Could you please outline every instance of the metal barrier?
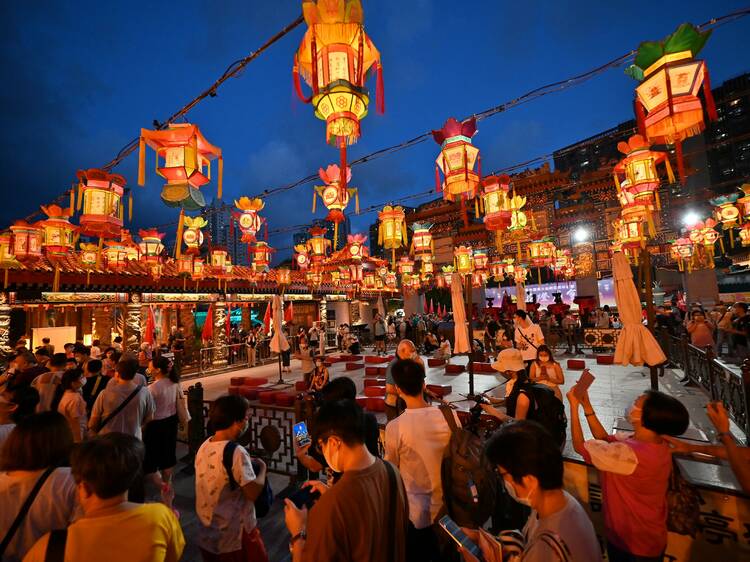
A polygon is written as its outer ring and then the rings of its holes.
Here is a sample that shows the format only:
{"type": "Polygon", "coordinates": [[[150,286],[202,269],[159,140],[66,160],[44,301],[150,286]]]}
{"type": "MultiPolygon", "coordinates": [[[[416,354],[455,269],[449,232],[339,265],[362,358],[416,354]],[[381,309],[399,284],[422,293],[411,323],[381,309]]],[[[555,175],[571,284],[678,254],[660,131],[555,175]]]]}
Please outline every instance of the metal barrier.
{"type": "Polygon", "coordinates": [[[722,402],[731,418],[743,431],[747,438],[750,434],[750,359],[745,359],[739,368],[739,373],[727,367],[717,360],[711,347],[704,350],[688,343],[687,336],[678,337],[663,331],[658,334],[658,339],[670,363],[681,368],[690,382],[704,390],[711,400],[722,402]]]}

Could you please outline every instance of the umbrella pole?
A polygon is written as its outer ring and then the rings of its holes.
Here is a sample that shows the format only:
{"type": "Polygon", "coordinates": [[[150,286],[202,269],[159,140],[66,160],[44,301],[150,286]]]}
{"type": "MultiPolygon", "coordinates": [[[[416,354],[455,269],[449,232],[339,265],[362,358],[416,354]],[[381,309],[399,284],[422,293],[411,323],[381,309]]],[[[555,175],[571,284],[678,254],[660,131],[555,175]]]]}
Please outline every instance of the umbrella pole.
{"type": "Polygon", "coordinates": [[[474,372],[473,363],[474,351],[473,340],[472,317],[472,289],[470,279],[465,279],[467,296],[466,300],[467,304],[468,336],[469,342],[468,368],[469,380],[469,390],[468,395],[469,399],[473,399],[475,395],[474,392],[474,372]]]}
{"type": "Polygon", "coordinates": [[[282,358],[281,351],[279,351],[278,356],[278,360],[279,378],[276,384],[281,385],[283,385],[288,384],[284,381],[282,373],[282,358]]]}
{"type": "MultiPolygon", "coordinates": [[[[646,307],[648,328],[653,335],[655,326],[655,312],[653,302],[652,272],[651,265],[651,254],[646,248],[642,248],[640,261],[643,273],[644,285],[644,299],[646,303],[646,307]]],[[[658,380],[657,367],[649,365],[651,389],[658,390],[659,385],[658,380]]]]}

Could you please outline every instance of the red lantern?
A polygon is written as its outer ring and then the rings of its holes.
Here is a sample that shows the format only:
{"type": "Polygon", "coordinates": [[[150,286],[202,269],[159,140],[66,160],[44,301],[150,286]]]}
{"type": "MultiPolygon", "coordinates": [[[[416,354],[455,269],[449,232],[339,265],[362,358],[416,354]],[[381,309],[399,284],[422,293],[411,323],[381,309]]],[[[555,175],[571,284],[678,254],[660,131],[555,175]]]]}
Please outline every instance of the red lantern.
{"type": "Polygon", "coordinates": [[[411,246],[411,254],[417,259],[430,259],[434,251],[432,235],[430,230],[433,225],[431,223],[423,222],[415,222],[410,226],[413,232],[411,246]]]}
{"type": "Polygon", "coordinates": [[[455,118],[448,118],[442,129],[432,131],[434,140],[441,145],[441,151],[436,160],[436,188],[439,192],[442,188],[444,199],[448,201],[462,201],[474,199],[477,195],[480,182],[481,168],[479,150],[471,144],[471,139],[477,131],[476,120],[472,118],[460,124],[455,118]],[[443,172],[444,180],[441,184],[439,170],[443,172]]]}
{"type": "Polygon", "coordinates": [[[334,233],[333,244],[334,250],[338,245],[338,225],[345,220],[344,210],[348,206],[351,196],[355,197],[356,203],[356,213],[359,213],[358,188],[345,187],[351,179],[351,168],[346,167],[346,178],[342,178],[340,167],[333,164],[328,166],[326,170],[319,168],[319,175],[326,185],[314,187],[312,212],[315,213],[317,196],[321,198],[329,212],[325,219],[334,223],[334,233]]]}
{"type": "Polygon", "coordinates": [[[256,241],[256,234],[260,229],[265,221],[258,213],[263,209],[265,204],[263,200],[259,198],[250,199],[244,196],[234,201],[235,205],[240,211],[240,213],[234,213],[234,217],[237,222],[242,233],[241,241],[244,243],[252,243],[256,241]]]}
{"type": "Polygon", "coordinates": [[[347,246],[350,259],[360,261],[369,254],[368,248],[364,245],[367,239],[365,235],[361,234],[350,234],[347,238],[347,246]]]}
{"type": "Polygon", "coordinates": [[[306,244],[299,244],[294,247],[295,252],[294,259],[297,266],[300,270],[304,270],[308,268],[310,264],[310,260],[306,244]]]}
{"type": "Polygon", "coordinates": [[[274,250],[266,243],[262,241],[258,241],[252,249],[253,257],[253,268],[255,272],[268,272],[271,259],[271,254],[274,250]]]}
{"type": "Polygon", "coordinates": [[[326,228],[318,227],[312,227],[310,230],[311,237],[307,242],[307,246],[312,264],[317,266],[324,262],[331,247],[331,241],[324,237],[327,232],[326,228]]]}
{"type": "Polygon", "coordinates": [[[13,237],[13,253],[18,261],[23,261],[35,259],[41,257],[42,253],[43,230],[39,223],[29,224],[24,221],[18,221],[10,227],[13,237]]]}
{"type": "Polygon", "coordinates": [[[39,222],[43,230],[44,236],[42,247],[48,255],[56,255],[60,256],[69,254],[74,248],[74,234],[78,231],[78,227],[70,223],[69,219],[73,213],[73,208],[63,209],[57,205],[53,204],[48,206],[41,206],[42,211],[46,214],[48,218],[39,222]]]}
{"type": "Polygon", "coordinates": [[[122,209],[122,199],[126,182],[125,178],[118,174],[111,174],[103,170],[96,169],[78,170],[77,175],[79,182],[79,210],[82,202],[83,208],[79,221],[81,234],[90,236],[109,237],[118,237],[123,224],[122,209]]]}

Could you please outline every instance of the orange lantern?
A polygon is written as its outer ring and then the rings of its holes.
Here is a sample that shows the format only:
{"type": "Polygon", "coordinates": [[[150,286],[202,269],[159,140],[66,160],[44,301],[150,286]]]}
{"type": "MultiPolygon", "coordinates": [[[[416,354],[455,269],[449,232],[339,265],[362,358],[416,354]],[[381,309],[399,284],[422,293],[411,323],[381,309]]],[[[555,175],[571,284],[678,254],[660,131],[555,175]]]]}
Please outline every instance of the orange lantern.
{"type": "Polygon", "coordinates": [[[259,198],[249,198],[244,196],[234,201],[235,205],[240,211],[240,213],[234,213],[234,217],[242,233],[241,241],[244,243],[252,243],[256,241],[256,234],[267,220],[259,216],[259,212],[263,209],[265,204],[263,200],[259,198]]]}
{"type": "Polygon", "coordinates": [[[57,255],[61,256],[70,253],[74,248],[74,235],[78,231],[78,227],[70,223],[69,219],[73,213],[73,208],[63,209],[57,205],[53,204],[48,206],[41,206],[42,211],[46,214],[48,218],[39,222],[43,230],[43,238],[42,247],[48,255],[57,255]]]}
{"type": "Polygon", "coordinates": [[[188,276],[192,276],[193,272],[193,266],[194,256],[191,254],[185,254],[176,259],[177,262],[178,274],[188,276]]]}
{"type": "Polygon", "coordinates": [[[300,270],[304,270],[308,268],[310,264],[310,260],[306,244],[299,244],[294,246],[295,253],[294,256],[294,260],[297,266],[300,270]]]}
{"type": "Polygon", "coordinates": [[[324,262],[331,247],[331,241],[326,238],[327,229],[320,227],[313,227],[309,230],[311,237],[307,242],[307,248],[313,265],[319,265],[324,262]]]}
{"type": "Polygon", "coordinates": [[[441,151],[436,160],[436,189],[443,192],[444,200],[451,201],[473,199],[477,196],[481,173],[479,150],[471,144],[471,139],[477,131],[476,120],[472,118],[462,123],[451,117],[445,123],[442,129],[432,131],[434,140],[441,145],[441,151]],[[444,182],[440,181],[439,170],[443,172],[444,182]]]}
{"type": "Polygon", "coordinates": [[[373,67],[377,73],[378,112],[382,113],[384,109],[382,74],[379,53],[364,31],[362,6],[359,0],[303,0],[303,14],[308,27],[295,57],[293,74],[296,91],[303,103],[313,103],[316,117],[326,121],[326,139],[330,144],[341,147],[355,143],[360,135],[360,120],[366,116],[369,102],[369,93],[364,87],[368,72],[373,67]],[[312,89],[312,95],[307,99],[303,94],[299,78],[300,74],[305,81],[312,89]]]}
{"type": "Polygon", "coordinates": [[[395,269],[395,250],[407,244],[407,236],[404,209],[400,206],[394,206],[386,205],[381,212],[377,213],[380,222],[379,227],[378,242],[383,248],[392,250],[392,264],[395,269]]]}
{"type": "Polygon", "coordinates": [[[397,288],[397,279],[396,274],[392,272],[388,272],[385,277],[385,286],[391,291],[395,291],[397,288]]]}
{"type": "Polygon", "coordinates": [[[141,237],[141,241],[138,246],[141,254],[141,260],[150,264],[156,264],[160,262],[162,251],[163,253],[164,247],[161,241],[166,234],[158,232],[156,229],[148,229],[144,230],[139,230],[139,236],[141,237]]]}
{"type": "Polygon", "coordinates": [[[528,244],[528,254],[531,265],[538,268],[550,265],[554,262],[556,248],[554,243],[549,237],[541,240],[533,241],[528,244]]]}
{"type": "Polygon", "coordinates": [[[398,270],[401,275],[409,275],[413,273],[414,269],[414,261],[407,256],[402,256],[398,262],[398,270]]]}
{"type": "Polygon", "coordinates": [[[262,273],[268,272],[271,259],[271,254],[273,250],[266,242],[258,241],[251,249],[253,256],[253,261],[252,265],[255,272],[259,273],[264,272],[262,273]]]}
{"type": "MultiPolygon", "coordinates": [[[[195,254],[200,253],[200,248],[204,240],[204,236],[201,229],[209,223],[201,216],[195,217],[185,216],[180,224],[184,227],[181,237],[178,235],[178,240],[181,238],[188,248],[186,253],[195,254]]],[[[177,255],[178,257],[182,254],[178,249],[177,255]]]]}
{"type": "Polygon", "coordinates": [[[504,262],[497,260],[499,261],[493,261],[490,265],[490,273],[495,281],[497,282],[501,281],[504,277],[504,262]]]}
{"type": "Polygon", "coordinates": [[[85,235],[104,237],[117,237],[123,225],[121,201],[124,193],[125,178],[117,174],[111,174],[103,170],[96,169],[78,170],[77,175],[79,182],[79,201],[78,208],[81,209],[81,198],[82,200],[82,213],[79,220],[80,224],[80,232],[85,235]]]}
{"type": "Polygon", "coordinates": [[[513,267],[513,276],[516,284],[525,284],[528,271],[527,266],[519,264],[513,267]]]}
{"type": "Polygon", "coordinates": [[[413,232],[411,244],[411,254],[417,259],[424,259],[431,258],[434,251],[434,246],[432,236],[430,230],[433,225],[431,223],[423,222],[415,222],[410,226],[413,232]]]}
{"type": "Polygon", "coordinates": [[[646,247],[646,243],[648,239],[645,229],[645,222],[639,217],[622,214],[623,218],[617,219],[613,222],[615,233],[615,239],[622,251],[632,256],[637,262],[639,253],[641,249],[646,247]]]}
{"type": "Polygon", "coordinates": [[[325,219],[334,223],[334,233],[333,246],[335,250],[338,245],[338,225],[345,220],[344,210],[349,203],[352,195],[355,199],[355,212],[359,214],[359,201],[357,188],[345,187],[351,179],[351,168],[346,167],[346,178],[342,178],[339,166],[332,164],[325,169],[319,168],[319,175],[326,185],[314,187],[312,211],[315,214],[317,197],[321,198],[329,212],[325,219]]]}
{"type": "Polygon", "coordinates": [[[10,227],[13,237],[13,253],[18,261],[23,261],[35,259],[41,257],[42,253],[43,230],[39,223],[29,224],[24,221],[17,221],[10,227]]]}
{"type": "Polygon", "coordinates": [[[367,257],[369,253],[368,248],[364,245],[367,239],[366,235],[360,234],[350,234],[347,238],[347,242],[349,257],[354,260],[361,261],[362,258],[367,257]]]}
{"type": "Polygon", "coordinates": [[[121,241],[114,241],[110,240],[103,243],[107,246],[106,247],[103,252],[107,266],[111,269],[119,270],[123,269],[127,266],[127,262],[133,257],[132,249],[126,244],[121,241]]]}
{"type": "Polygon", "coordinates": [[[489,258],[485,249],[478,249],[474,251],[473,257],[474,269],[481,271],[486,271],[488,266],[489,258]]]}
{"type": "Polygon", "coordinates": [[[434,269],[434,265],[431,259],[423,259],[421,267],[421,272],[420,270],[422,280],[426,281],[433,277],[434,269]]]}
{"type": "Polygon", "coordinates": [[[706,64],[701,60],[695,59],[709,38],[711,31],[702,32],[690,24],[681,24],[675,32],[660,42],[647,41],[640,45],[633,65],[626,70],[628,74],[642,83],[636,88],[636,114],[640,133],[647,137],[653,144],[675,144],[680,177],[684,180],[685,176],[682,154],[682,141],[703,131],[705,127],[702,103],[698,96],[702,85],[709,119],[714,121],[717,117],[706,64]]]}
{"type": "Polygon", "coordinates": [[[691,269],[693,251],[693,242],[688,238],[681,238],[672,242],[670,249],[670,252],[673,258],[677,261],[679,270],[684,272],[686,265],[689,272],[691,269]]]}
{"type": "Polygon", "coordinates": [[[739,208],[735,204],[739,198],[739,194],[734,193],[710,199],[709,202],[716,207],[714,213],[716,220],[722,223],[722,227],[724,231],[728,231],[730,235],[730,243],[733,248],[734,244],[733,228],[737,226],[742,214],[739,208]]]}
{"type": "Polygon", "coordinates": [[[277,284],[281,286],[288,286],[291,282],[291,271],[289,268],[284,267],[276,269],[277,284]]]}
{"type": "Polygon", "coordinates": [[[463,246],[463,245],[454,249],[454,259],[455,271],[463,275],[470,275],[474,268],[472,248],[469,246],[463,246]]]}
{"type": "Polygon", "coordinates": [[[167,183],[163,186],[161,196],[163,202],[170,207],[180,207],[184,210],[197,210],[205,207],[205,199],[199,188],[211,180],[210,164],[211,160],[218,158],[218,198],[222,197],[222,183],[223,161],[221,149],[209,143],[196,125],[171,123],[166,130],[153,130],[141,129],[139,160],[138,185],[145,185],[145,151],[146,144],[156,152],[156,173],[166,179],[167,183]]]}

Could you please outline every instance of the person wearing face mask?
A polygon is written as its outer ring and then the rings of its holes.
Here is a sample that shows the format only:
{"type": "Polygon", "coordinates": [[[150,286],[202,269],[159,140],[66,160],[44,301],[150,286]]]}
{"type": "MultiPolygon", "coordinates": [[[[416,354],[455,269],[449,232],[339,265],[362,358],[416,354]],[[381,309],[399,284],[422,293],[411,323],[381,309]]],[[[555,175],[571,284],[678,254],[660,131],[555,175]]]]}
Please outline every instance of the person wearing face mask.
{"type": "Polygon", "coordinates": [[[314,357],[314,351],[310,348],[306,339],[300,339],[299,344],[299,351],[294,354],[294,358],[300,360],[302,373],[306,388],[310,389],[310,383],[313,372],[315,368],[314,357]]]}
{"type": "Polygon", "coordinates": [[[524,310],[517,310],[514,314],[515,333],[514,337],[516,348],[522,352],[523,359],[526,363],[527,367],[536,359],[538,347],[545,343],[544,337],[541,329],[538,324],[534,324],[531,319],[524,310]]]}
{"type": "MultiPolygon", "coordinates": [[[[546,562],[559,559],[551,543],[553,541],[570,552],[570,560],[577,562],[599,562],[603,558],[597,537],[591,521],[581,504],[563,488],[563,459],[559,448],[546,430],[536,422],[525,420],[504,425],[490,437],[485,447],[485,455],[501,476],[508,495],[521,504],[531,507],[532,511],[523,529],[524,548],[520,558],[521,562],[546,562]]],[[[463,529],[481,548],[484,544],[475,530],[463,529]]],[[[483,549],[484,560],[495,560],[489,549],[483,549]]],[[[465,549],[462,553],[466,562],[477,562],[465,549]]]]}
{"type": "Polygon", "coordinates": [[[698,309],[692,311],[690,320],[686,326],[687,331],[690,336],[690,342],[691,344],[704,350],[708,347],[714,348],[714,341],[713,334],[714,328],[712,324],[707,321],[705,314],[702,310],[698,309]]]}
{"type": "Polygon", "coordinates": [[[297,508],[291,500],[285,500],[285,519],[290,536],[291,562],[316,562],[334,560],[357,562],[406,562],[405,549],[407,526],[409,518],[406,492],[398,470],[390,464],[375,457],[365,445],[365,418],[362,410],[352,399],[323,403],[316,416],[313,439],[331,468],[344,474],[331,488],[317,481],[306,484],[322,494],[310,510],[297,508]]]}
{"type": "Polygon", "coordinates": [[[88,421],[85,401],[82,395],[82,388],[86,382],[86,378],[81,369],[77,369],[64,372],[62,378],[61,385],[63,393],[56,410],[64,416],[70,427],[73,437],[75,443],[80,443],[85,439],[87,432],[87,423],[88,421]]]}
{"type": "Polygon", "coordinates": [[[567,394],[570,405],[571,433],[574,448],[585,460],[600,470],[608,559],[613,562],[647,561],[662,562],[667,543],[667,491],[672,468],[671,449],[664,436],[676,436],[685,432],[689,424],[689,414],[684,405],[675,398],[660,392],[650,390],[637,397],[627,415],[634,429],[632,436],[621,439],[609,434],[600,423],[592,406],[587,391],[582,394],[580,400],[572,388],[567,394]],[[585,441],[579,414],[581,406],[594,439],[585,441]]]}
{"type": "Polygon", "coordinates": [[[65,529],[53,531],[40,538],[23,560],[29,562],[44,562],[52,552],[60,560],[99,560],[104,558],[109,562],[121,562],[139,560],[177,561],[182,556],[185,540],[178,520],[168,508],[158,503],[136,504],[128,501],[128,488],[137,475],[144,455],[142,442],[131,436],[119,433],[112,433],[83,443],[74,450],[71,456],[71,470],[75,483],[78,500],[84,515],[65,529]]]}
{"type": "Polygon", "coordinates": [[[323,389],[323,387],[329,382],[329,373],[322,356],[319,355],[315,357],[315,368],[311,375],[309,389],[310,392],[317,392],[323,389]]]}
{"type": "Polygon", "coordinates": [[[214,401],[209,412],[209,420],[216,433],[202,444],[197,453],[195,461],[196,509],[199,521],[198,544],[201,550],[204,562],[216,562],[242,560],[268,562],[268,557],[260,531],[257,526],[254,503],[264,487],[266,478],[266,465],[259,459],[253,459],[260,468],[257,473],[253,467],[253,460],[245,448],[237,445],[231,453],[231,460],[224,450],[248,431],[250,414],[248,401],[241,396],[225,395],[214,401]],[[233,483],[229,478],[230,466],[233,483]]]}
{"type": "Polygon", "coordinates": [[[400,360],[412,359],[424,367],[421,357],[418,354],[414,343],[410,340],[406,339],[402,339],[399,343],[396,350],[396,356],[388,365],[386,369],[386,386],[385,411],[388,422],[398,416],[403,408],[403,401],[399,401],[398,392],[393,376],[392,369],[396,362],[400,360]]]}
{"type": "Polygon", "coordinates": [[[565,382],[564,376],[560,364],[553,358],[552,353],[549,347],[545,345],[541,345],[538,347],[536,360],[531,364],[530,373],[530,379],[532,382],[544,385],[552,389],[559,400],[562,400],[562,395],[559,386],[565,382]]]}

